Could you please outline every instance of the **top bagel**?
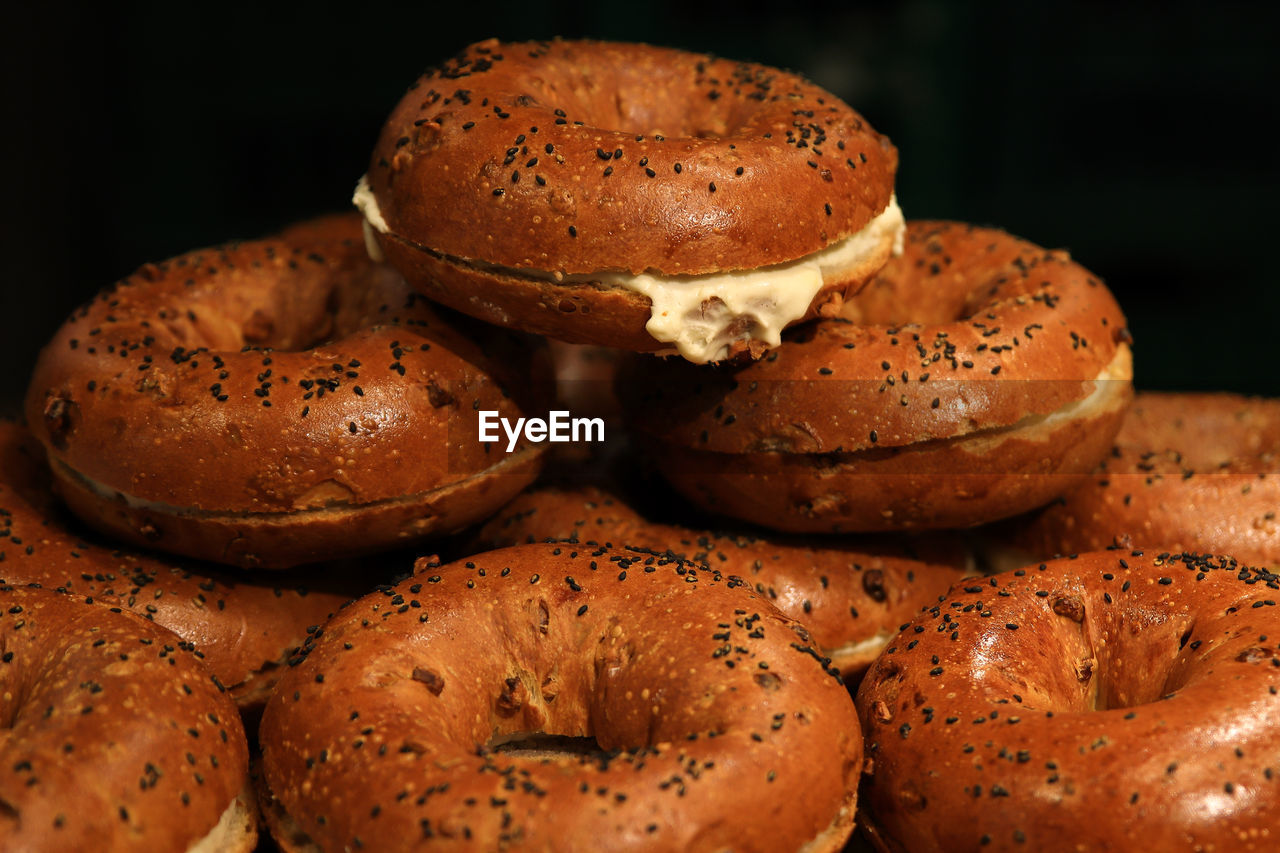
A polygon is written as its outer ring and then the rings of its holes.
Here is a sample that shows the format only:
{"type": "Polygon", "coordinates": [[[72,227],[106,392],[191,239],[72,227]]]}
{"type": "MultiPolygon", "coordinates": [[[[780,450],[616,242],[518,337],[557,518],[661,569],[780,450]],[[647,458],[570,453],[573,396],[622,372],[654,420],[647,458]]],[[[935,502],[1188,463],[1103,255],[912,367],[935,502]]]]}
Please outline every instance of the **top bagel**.
{"type": "MultiPolygon", "coordinates": [[[[690,313],[708,314],[706,302],[717,296],[739,320],[718,348],[732,354],[755,324],[771,339],[786,325],[865,281],[887,258],[901,231],[901,215],[892,199],[897,150],[838,98],[793,74],[762,66],[644,45],[566,41],[509,44],[487,41],[468,48],[412,85],[383,130],[356,198],[389,261],[429,295],[483,318],[573,341],[652,351],[672,342],[691,360],[713,360],[723,352],[692,359],[695,344],[652,337],[634,322],[647,319],[653,281],[637,283],[631,277],[695,277],[789,263],[854,241],[856,260],[838,259],[806,296],[777,299],[765,312],[798,306],[799,313],[777,321],[734,310],[732,295],[698,291],[690,313]]],[[[681,280],[686,292],[706,282],[681,280]]]]}

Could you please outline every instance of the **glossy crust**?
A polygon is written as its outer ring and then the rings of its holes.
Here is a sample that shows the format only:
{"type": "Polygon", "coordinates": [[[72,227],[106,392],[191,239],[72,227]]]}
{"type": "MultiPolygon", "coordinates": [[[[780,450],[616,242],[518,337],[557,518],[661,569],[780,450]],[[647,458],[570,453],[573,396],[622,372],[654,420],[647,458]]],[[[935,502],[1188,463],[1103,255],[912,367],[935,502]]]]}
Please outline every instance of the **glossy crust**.
{"type": "Polygon", "coordinates": [[[713,510],[786,531],[834,531],[963,526],[1006,516],[1051,500],[1094,466],[1114,437],[1131,394],[1131,362],[1124,316],[1106,287],[1062,252],[1046,250],[998,231],[953,223],[912,222],[903,256],[893,259],[861,294],[845,302],[842,315],[791,331],[765,359],[746,366],[705,370],[673,360],[630,359],[618,387],[630,425],[659,444],[655,456],[677,489],[713,510]]]}
{"type": "Polygon", "coordinates": [[[644,552],[550,544],[498,550],[442,567],[420,561],[416,577],[360,600],[330,622],[304,662],[292,669],[267,707],[262,726],[265,777],[275,802],[266,809],[287,849],[373,849],[597,850],[606,838],[610,849],[775,851],[839,849],[850,831],[862,746],[853,707],[837,673],[816,654],[806,631],[734,579],[695,565],[644,552]],[[603,752],[529,755],[497,749],[497,743],[530,731],[593,739],[603,752]]]}
{"type": "Polygon", "coordinates": [[[541,448],[525,445],[509,457],[476,440],[476,407],[518,418],[529,404],[531,353],[513,339],[442,314],[414,295],[394,272],[368,261],[354,214],[296,226],[277,238],[198,251],[143,269],[109,289],[71,317],[41,354],[26,401],[27,421],[47,449],[61,494],[85,520],[135,544],[247,567],[277,567],[365,552],[460,528],[497,508],[535,476],[541,448]]]}
{"type": "MultiPolygon", "coordinates": [[[[434,299],[488,321],[575,341],[646,351],[666,347],[645,332],[650,298],[618,287],[566,283],[529,274],[589,274],[603,271],[689,275],[764,267],[808,256],[861,230],[889,206],[897,164],[897,150],[839,99],[791,73],[650,45],[558,40],[547,43],[477,43],[416,81],[385,123],[367,177],[387,229],[375,234],[388,260],[434,299]]],[[[887,260],[893,241],[887,238],[874,257],[827,280],[808,314],[860,286],[887,260]]]]}
{"type": "Polygon", "coordinates": [[[247,744],[234,703],[213,682],[208,672],[179,637],[132,614],[86,604],[83,599],[46,590],[4,586],[0,588],[0,715],[6,727],[0,746],[0,848],[7,850],[76,851],[185,851],[207,836],[219,851],[248,851],[254,848],[257,827],[248,793],[247,744]]]}
{"type": "Polygon", "coordinates": [[[962,584],[900,634],[872,667],[858,692],[857,705],[867,738],[870,773],[863,799],[883,848],[894,851],[1015,850],[1271,850],[1280,831],[1280,669],[1279,577],[1223,558],[1118,550],[1092,553],[962,584]]]}
{"type": "Polygon", "coordinates": [[[516,498],[482,528],[473,543],[477,550],[555,539],[648,548],[714,567],[723,574],[740,576],[787,615],[806,625],[820,649],[848,680],[859,678],[896,630],[963,575],[964,557],[957,548],[935,543],[863,538],[857,541],[777,538],[771,541],[743,533],[705,531],[650,522],[618,498],[593,486],[571,489],[549,487],[532,490],[516,498]]]}
{"type": "Polygon", "coordinates": [[[889,205],[898,152],[838,98],[794,75],[763,66],[646,45],[583,41],[504,43],[491,40],[470,47],[416,81],[388,119],[373,153],[368,180],[391,233],[436,253],[508,266],[565,273],[589,273],[605,270],[691,274],[753,268],[800,258],[860,230],[889,205]]]}
{"type": "Polygon", "coordinates": [[[1098,549],[1120,541],[1141,547],[1166,547],[1232,555],[1241,560],[1276,567],[1280,561],[1280,401],[1225,394],[1168,394],[1146,392],[1137,395],[1111,451],[1090,479],[1035,515],[1011,523],[1010,539],[1035,558],[1098,549]]]}
{"type": "Polygon", "coordinates": [[[225,687],[242,710],[260,709],[286,660],[307,638],[307,627],[321,624],[347,600],[368,589],[365,581],[343,578],[336,572],[309,576],[307,584],[276,574],[266,577],[245,574],[234,576],[194,562],[184,565],[145,554],[122,550],[95,537],[83,535],[61,510],[52,494],[43,449],[17,424],[0,419],[0,535],[5,540],[0,563],[0,583],[18,585],[35,584],[92,599],[99,604],[128,609],[172,631],[193,645],[217,682],[225,687]]]}

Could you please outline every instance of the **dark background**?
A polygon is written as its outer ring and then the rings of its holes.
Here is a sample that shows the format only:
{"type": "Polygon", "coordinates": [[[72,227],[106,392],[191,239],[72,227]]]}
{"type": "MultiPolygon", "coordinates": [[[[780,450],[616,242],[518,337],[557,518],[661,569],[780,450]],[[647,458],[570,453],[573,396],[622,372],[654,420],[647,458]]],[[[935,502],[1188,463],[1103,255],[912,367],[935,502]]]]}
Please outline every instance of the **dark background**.
{"type": "Polygon", "coordinates": [[[353,4],[341,11],[310,5],[196,7],[170,3],[12,10],[4,32],[4,156],[9,180],[4,208],[0,406],[12,412],[25,386],[37,349],[70,309],[140,264],[232,238],[260,236],[293,219],[346,206],[384,116],[420,71],[479,38],[586,37],[650,41],[798,69],[852,103],[901,149],[898,195],[909,217],[953,218],[998,225],[1046,246],[1063,247],[1109,282],[1131,319],[1139,388],[1222,389],[1280,396],[1273,337],[1280,311],[1273,264],[1280,148],[1270,126],[1278,107],[1280,3],[1174,4],[1162,11],[1140,3],[977,3],[911,0],[844,4],[563,3],[553,6],[488,2],[445,14],[429,2],[353,4]]]}

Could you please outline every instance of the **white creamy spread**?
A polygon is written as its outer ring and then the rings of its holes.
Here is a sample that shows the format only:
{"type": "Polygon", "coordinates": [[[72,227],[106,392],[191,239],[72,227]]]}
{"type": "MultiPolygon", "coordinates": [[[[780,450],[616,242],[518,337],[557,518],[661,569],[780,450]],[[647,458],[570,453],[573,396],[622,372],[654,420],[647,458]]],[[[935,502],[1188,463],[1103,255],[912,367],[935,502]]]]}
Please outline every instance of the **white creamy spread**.
{"type": "MultiPolygon", "coordinates": [[[[495,267],[504,273],[565,282],[598,282],[606,286],[626,288],[647,296],[653,305],[646,329],[657,341],[672,344],[686,360],[700,364],[725,358],[732,342],[756,338],[771,346],[779,345],[783,328],[804,315],[827,277],[857,265],[878,251],[887,236],[892,235],[894,255],[902,254],[906,221],[894,195],[886,208],[860,231],[821,250],[791,262],[756,269],[697,275],[668,276],[605,271],[567,276],[541,270],[495,267]]],[[[389,230],[365,178],[360,179],[353,200],[364,216],[371,257],[381,258],[368,230],[369,226],[385,233],[389,230]]]]}
{"type": "Polygon", "coordinates": [[[828,277],[861,263],[864,258],[878,251],[886,236],[893,233],[894,254],[901,254],[906,222],[894,196],[886,209],[857,233],[822,250],[788,263],[755,269],[698,275],[670,276],[605,272],[583,276],[565,276],[565,280],[596,280],[604,284],[628,288],[649,297],[653,305],[646,329],[657,341],[673,344],[684,358],[698,364],[725,358],[733,341],[755,338],[773,347],[781,343],[781,332],[787,325],[803,316],[828,277]]]}
{"type": "Polygon", "coordinates": [[[385,260],[383,253],[373,234],[372,229],[376,229],[380,232],[387,233],[389,229],[381,213],[380,208],[369,186],[366,176],[362,176],[359,180],[352,198],[353,203],[360,211],[364,219],[363,228],[364,239],[367,253],[373,261],[380,263],[385,260]]]}

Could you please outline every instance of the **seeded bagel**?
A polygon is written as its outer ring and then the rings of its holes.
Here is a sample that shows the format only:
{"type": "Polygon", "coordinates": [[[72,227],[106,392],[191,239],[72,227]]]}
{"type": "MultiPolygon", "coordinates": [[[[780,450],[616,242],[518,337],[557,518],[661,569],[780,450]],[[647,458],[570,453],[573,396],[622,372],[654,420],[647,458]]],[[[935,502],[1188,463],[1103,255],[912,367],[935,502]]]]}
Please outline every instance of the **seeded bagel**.
{"type": "Polygon", "coordinates": [[[482,319],[576,343],[591,343],[641,351],[676,350],[693,361],[716,360],[776,344],[781,329],[856,290],[885,262],[901,238],[902,218],[892,194],[898,152],[839,98],[794,75],[768,67],[646,45],[585,41],[502,43],[492,40],[471,46],[417,80],[387,120],[356,196],[379,252],[430,297],[482,319]],[[758,270],[767,272],[771,297],[760,297],[760,287],[716,276],[758,270]],[[803,294],[775,288],[795,263],[805,265],[803,294]]]}
{"type": "Polygon", "coordinates": [[[247,745],[236,709],[186,643],[172,633],[133,614],[88,604],[85,599],[42,589],[0,586],[0,717],[5,724],[0,753],[0,849],[54,851],[250,851],[256,842],[256,811],[248,786],[247,745]]]}
{"type": "Polygon", "coordinates": [[[838,850],[851,831],[862,744],[851,701],[835,670],[817,654],[805,629],[730,576],[672,558],[620,549],[548,544],[497,550],[443,567],[421,560],[415,577],[355,602],[327,625],[303,661],[289,671],[265,711],[261,736],[271,832],[286,850],[401,849],[655,850],[714,851],[838,850]],[[545,748],[548,740],[578,739],[586,751],[574,755],[545,748]]]}
{"type": "Polygon", "coordinates": [[[893,851],[1020,850],[1272,850],[1280,833],[1280,609],[1280,575],[1225,558],[1120,549],[1086,554],[956,585],[946,597],[903,629],[869,671],[856,698],[871,767],[863,803],[882,849],[893,851]]]}
{"type": "Polygon", "coordinates": [[[1222,394],[1143,393],[1138,394],[1124,421],[1111,453],[1103,459],[1094,475],[1040,512],[1015,520],[997,536],[1031,559],[1098,549],[1120,541],[1142,547],[1162,546],[1212,553],[1229,553],[1242,561],[1275,567],[1280,563],[1280,400],[1222,394]]]}
{"type": "Polygon", "coordinates": [[[305,641],[307,626],[321,624],[346,601],[368,590],[369,582],[333,570],[308,576],[307,583],[277,573],[236,575],[195,562],[181,563],[121,548],[80,530],[53,496],[43,450],[18,424],[0,419],[0,534],[5,539],[0,551],[0,583],[16,585],[34,584],[93,599],[97,604],[128,609],[171,630],[192,644],[218,683],[226,688],[243,711],[259,712],[289,655],[305,641]]]}
{"type": "Polygon", "coordinates": [[[763,361],[706,370],[670,358],[660,363],[634,356],[625,363],[617,388],[629,426],[650,441],[651,456],[665,477],[692,502],[713,512],[789,532],[837,532],[964,527],[1003,518],[1043,505],[1081,480],[1106,454],[1131,398],[1131,357],[1124,315],[1103,283],[1061,252],[1047,250],[993,229],[954,223],[912,222],[903,256],[893,259],[864,291],[845,303],[841,315],[794,329],[763,361]]]}
{"type": "Polygon", "coordinates": [[[483,527],[471,543],[478,550],[557,539],[573,539],[583,543],[640,547],[712,566],[721,573],[740,577],[787,615],[805,624],[821,651],[850,681],[859,678],[900,625],[933,601],[963,574],[964,555],[943,543],[912,543],[884,538],[805,540],[781,537],[768,540],[744,533],[705,531],[651,522],[613,495],[595,487],[567,488],[543,487],[521,494],[483,527]]]}
{"type": "Polygon", "coordinates": [[[59,493],[86,522],[132,544],[249,568],[279,568],[384,549],[456,530],[490,513],[536,477],[543,447],[523,443],[514,453],[494,456],[476,437],[478,408],[514,418],[538,408],[538,352],[508,335],[433,308],[388,268],[368,261],[355,214],[304,223],[274,238],[197,251],[137,271],[73,314],[41,353],[26,400],[27,421],[47,451],[59,493]]]}

